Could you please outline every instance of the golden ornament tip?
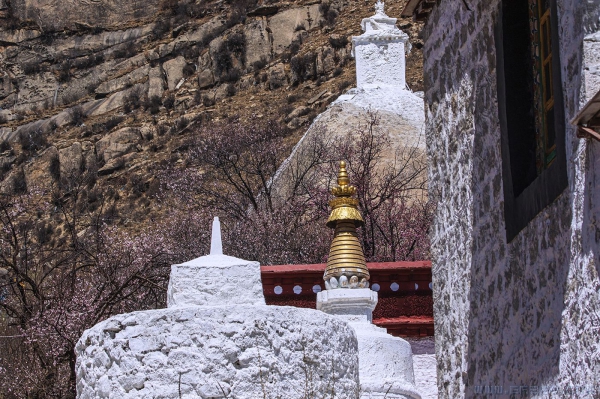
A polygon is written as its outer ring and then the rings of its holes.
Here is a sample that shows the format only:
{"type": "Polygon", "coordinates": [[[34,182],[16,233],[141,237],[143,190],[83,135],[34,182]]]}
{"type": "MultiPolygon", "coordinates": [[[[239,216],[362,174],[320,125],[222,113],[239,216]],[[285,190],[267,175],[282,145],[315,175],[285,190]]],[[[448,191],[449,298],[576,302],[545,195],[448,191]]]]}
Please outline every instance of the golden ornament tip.
{"type": "Polygon", "coordinates": [[[337,181],[339,186],[344,186],[349,184],[349,180],[346,168],[346,162],[341,160],[340,164],[340,168],[337,181]]]}

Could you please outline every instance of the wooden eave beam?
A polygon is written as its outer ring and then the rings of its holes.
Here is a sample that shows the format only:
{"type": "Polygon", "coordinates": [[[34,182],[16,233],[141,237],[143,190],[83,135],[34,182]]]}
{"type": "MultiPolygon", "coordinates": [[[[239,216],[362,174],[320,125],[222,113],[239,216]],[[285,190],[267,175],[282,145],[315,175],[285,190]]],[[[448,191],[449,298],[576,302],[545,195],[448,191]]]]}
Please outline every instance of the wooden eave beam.
{"type": "Polygon", "coordinates": [[[595,139],[600,141],[600,91],[588,101],[571,122],[571,124],[578,126],[577,133],[577,137],[582,138],[595,139]]]}
{"type": "Polygon", "coordinates": [[[600,141],[600,133],[590,128],[582,126],[578,126],[578,130],[577,135],[578,138],[595,139],[599,141],[600,141]]]}

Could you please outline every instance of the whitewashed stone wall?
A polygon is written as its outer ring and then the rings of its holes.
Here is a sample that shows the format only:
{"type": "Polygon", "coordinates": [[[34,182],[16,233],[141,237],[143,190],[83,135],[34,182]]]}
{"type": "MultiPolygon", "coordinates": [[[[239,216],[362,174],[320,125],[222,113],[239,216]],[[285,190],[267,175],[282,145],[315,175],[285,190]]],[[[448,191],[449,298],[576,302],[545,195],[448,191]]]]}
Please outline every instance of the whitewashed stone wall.
{"type": "Polygon", "coordinates": [[[360,399],[422,399],[421,392],[415,386],[415,381],[411,346],[408,342],[398,337],[388,334],[386,329],[378,327],[372,324],[372,313],[378,301],[378,293],[368,288],[341,288],[322,291],[317,294],[317,309],[334,316],[348,323],[355,331],[358,343],[359,353],[359,373],[361,393],[360,399]]]}
{"type": "Polygon", "coordinates": [[[505,233],[500,135],[498,113],[494,27],[498,18],[498,0],[486,2],[441,0],[430,16],[425,29],[424,65],[426,92],[425,99],[430,188],[429,195],[439,203],[432,231],[434,307],[439,398],[492,397],[476,393],[482,387],[501,387],[505,393],[513,387],[520,387],[518,397],[591,398],[600,396],[600,224],[600,143],[576,138],[574,127],[568,124],[586,100],[600,89],[598,77],[599,57],[597,37],[600,8],[599,1],[558,0],[559,30],[566,125],[566,149],[569,186],[558,198],[538,215],[508,244],[505,233]],[[542,387],[555,392],[532,393],[542,387]],[[569,390],[582,389],[578,394],[569,390]]]}
{"type": "Polygon", "coordinates": [[[115,316],[98,324],[84,333],[77,346],[77,390],[79,398],[235,398],[241,399],[316,398],[358,398],[358,373],[357,342],[353,332],[346,323],[314,310],[269,306],[241,307],[191,307],[145,311],[115,316]]]}

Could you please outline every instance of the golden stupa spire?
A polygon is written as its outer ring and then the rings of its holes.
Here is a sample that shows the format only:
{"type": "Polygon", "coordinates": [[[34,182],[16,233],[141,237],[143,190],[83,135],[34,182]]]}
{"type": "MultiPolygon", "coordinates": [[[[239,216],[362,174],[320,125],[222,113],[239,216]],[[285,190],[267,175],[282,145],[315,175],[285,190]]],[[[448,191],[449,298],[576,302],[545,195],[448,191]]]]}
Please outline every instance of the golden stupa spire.
{"type": "Polygon", "coordinates": [[[326,225],[331,228],[335,228],[334,238],[331,246],[324,277],[326,289],[345,288],[363,288],[368,287],[368,281],[370,277],[367,267],[363,251],[357,236],[356,228],[364,225],[364,221],[358,209],[358,200],[352,197],[356,191],[356,187],[350,185],[345,162],[341,161],[337,182],[337,186],[332,189],[332,194],[336,197],[328,203],[333,208],[326,225]]]}

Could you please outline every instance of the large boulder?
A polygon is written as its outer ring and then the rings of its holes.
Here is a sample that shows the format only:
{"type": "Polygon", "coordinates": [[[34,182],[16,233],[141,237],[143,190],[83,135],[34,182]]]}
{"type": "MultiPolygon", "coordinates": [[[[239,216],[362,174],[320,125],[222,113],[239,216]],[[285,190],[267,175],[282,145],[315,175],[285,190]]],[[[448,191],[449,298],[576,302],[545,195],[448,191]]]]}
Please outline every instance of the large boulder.
{"type": "Polygon", "coordinates": [[[279,63],[270,68],[268,73],[269,75],[269,86],[270,90],[274,90],[283,86],[287,85],[287,79],[284,66],[282,63],[279,63]]]}
{"type": "Polygon", "coordinates": [[[163,68],[166,74],[167,80],[168,90],[174,90],[183,77],[183,69],[186,65],[186,61],[183,56],[179,56],[171,60],[167,61],[163,64],[163,68]]]}
{"type": "Polygon", "coordinates": [[[294,39],[297,31],[296,28],[302,26],[308,31],[312,28],[318,26],[322,18],[319,8],[319,4],[312,4],[312,5],[296,8],[286,10],[278,13],[269,19],[269,27],[272,31],[273,45],[273,53],[280,54],[284,52],[294,39]]]}
{"type": "Polygon", "coordinates": [[[327,47],[323,47],[318,50],[316,60],[316,67],[318,75],[325,75],[333,71],[336,66],[336,55],[334,49],[328,46],[327,47]]]}
{"type": "Polygon", "coordinates": [[[156,67],[150,69],[148,73],[148,98],[156,97],[161,97],[164,93],[164,79],[162,70],[160,67],[156,67]]]}
{"type": "Polygon", "coordinates": [[[212,69],[212,61],[209,51],[205,51],[198,59],[198,71],[199,69],[198,78],[198,84],[200,89],[208,88],[214,85],[215,81],[214,75],[212,69]]]}
{"type": "Polygon", "coordinates": [[[59,150],[58,154],[60,165],[60,177],[66,177],[75,176],[80,173],[83,162],[83,155],[82,146],[80,142],[75,142],[68,147],[59,150]]]}
{"type": "Polygon", "coordinates": [[[141,134],[137,128],[129,127],[125,127],[114,132],[106,136],[97,142],[95,147],[97,155],[100,159],[102,159],[107,163],[111,160],[131,152],[136,151],[137,147],[141,140],[141,134]]]}
{"type": "Polygon", "coordinates": [[[271,39],[268,31],[267,30],[267,22],[265,18],[258,18],[244,25],[244,33],[247,42],[246,53],[246,65],[251,66],[258,61],[271,59],[271,39]]]}

